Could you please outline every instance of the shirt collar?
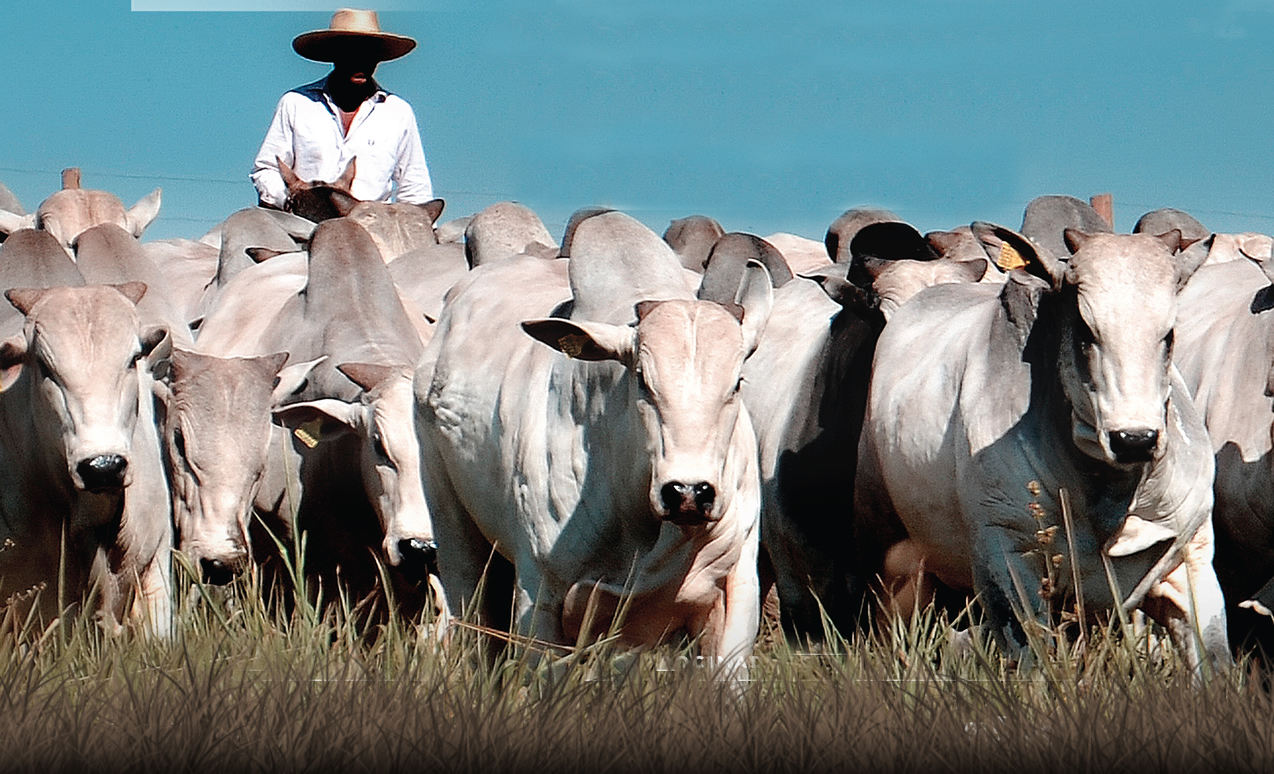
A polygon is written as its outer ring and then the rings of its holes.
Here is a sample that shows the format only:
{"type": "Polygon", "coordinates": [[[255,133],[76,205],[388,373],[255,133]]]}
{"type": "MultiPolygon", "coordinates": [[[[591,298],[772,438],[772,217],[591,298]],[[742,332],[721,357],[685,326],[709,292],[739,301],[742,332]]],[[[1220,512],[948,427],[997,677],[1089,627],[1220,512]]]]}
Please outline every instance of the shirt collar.
{"type": "MultiPolygon", "coordinates": [[[[371,81],[374,90],[372,94],[368,99],[378,103],[384,102],[390,93],[383,89],[377,81],[373,78],[371,81]]],[[[301,88],[306,89],[312,87],[316,87],[319,92],[329,96],[327,90],[327,84],[330,75],[312,84],[301,88]]]]}

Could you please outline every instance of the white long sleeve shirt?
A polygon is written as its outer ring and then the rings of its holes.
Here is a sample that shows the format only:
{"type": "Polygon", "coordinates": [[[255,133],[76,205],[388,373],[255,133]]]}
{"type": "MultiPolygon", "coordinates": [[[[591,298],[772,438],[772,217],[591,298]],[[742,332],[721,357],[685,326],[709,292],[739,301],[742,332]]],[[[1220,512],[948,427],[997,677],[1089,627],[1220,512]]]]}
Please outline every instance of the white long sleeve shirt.
{"type": "Polygon", "coordinates": [[[288,194],[276,162],[276,156],[288,163],[302,180],[336,181],[351,159],[358,159],[351,194],[359,200],[389,201],[397,184],[396,200],[420,204],[433,198],[432,185],[414,113],[408,102],[379,88],[359,106],[347,135],[342,130],[338,108],[325,90],[326,78],[283,94],[250,174],[262,202],[282,208],[288,194]]]}

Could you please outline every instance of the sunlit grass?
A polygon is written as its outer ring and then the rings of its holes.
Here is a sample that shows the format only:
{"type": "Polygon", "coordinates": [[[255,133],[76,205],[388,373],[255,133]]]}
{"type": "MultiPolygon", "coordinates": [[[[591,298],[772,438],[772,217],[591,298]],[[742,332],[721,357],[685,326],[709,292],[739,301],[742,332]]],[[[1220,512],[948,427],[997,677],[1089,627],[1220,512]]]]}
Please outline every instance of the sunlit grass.
{"type": "Polygon", "coordinates": [[[227,589],[181,596],[173,641],[108,636],[83,617],[49,629],[29,628],[0,642],[0,757],[5,769],[259,770],[689,771],[1034,770],[1264,770],[1274,763],[1274,706],[1242,667],[1197,684],[1175,652],[1123,631],[1119,622],[1091,629],[1082,646],[1042,647],[1031,670],[1013,669],[991,641],[952,642],[946,620],[929,610],[878,635],[848,641],[833,634],[815,650],[767,636],[752,660],[749,680],[739,687],[717,679],[685,646],[624,654],[605,643],[536,658],[525,648],[511,648],[493,660],[481,655],[481,634],[465,626],[454,627],[444,648],[410,622],[386,622],[374,636],[358,630],[341,602],[318,610],[301,603],[285,615],[262,601],[252,576],[227,589]]]}

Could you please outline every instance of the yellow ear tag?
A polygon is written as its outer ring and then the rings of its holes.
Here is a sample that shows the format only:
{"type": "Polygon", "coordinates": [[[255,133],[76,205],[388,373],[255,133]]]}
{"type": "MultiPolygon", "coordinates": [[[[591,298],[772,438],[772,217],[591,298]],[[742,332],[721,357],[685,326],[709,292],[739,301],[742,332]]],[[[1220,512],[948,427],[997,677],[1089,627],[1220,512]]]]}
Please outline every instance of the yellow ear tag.
{"type": "Polygon", "coordinates": [[[310,449],[314,448],[318,445],[321,434],[321,430],[322,424],[321,420],[315,419],[301,425],[294,430],[294,436],[310,449]]]}
{"type": "Polygon", "coordinates": [[[578,334],[569,334],[558,339],[558,345],[560,350],[570,358],[577,358],[584,350],[587,339],[585,336],[578,334]]]}
{"type": "Polygon", "coordinates": [[[1017,250],[1007,242],[1003,242],[1001,246],[997,263],[998,267],[1005,271],[1026,267],[1026,262],[1017,250]]]}

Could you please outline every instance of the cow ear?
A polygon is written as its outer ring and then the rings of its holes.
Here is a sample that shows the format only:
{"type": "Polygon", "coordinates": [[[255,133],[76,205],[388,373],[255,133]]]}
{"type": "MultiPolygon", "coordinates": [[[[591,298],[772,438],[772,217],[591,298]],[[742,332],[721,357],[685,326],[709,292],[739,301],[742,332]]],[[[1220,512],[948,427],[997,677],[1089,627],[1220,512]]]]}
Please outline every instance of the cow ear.
{"type": "Polygon", "coordinates": [[[1123,557],[1142,551],[1157,543],[1175,538],[1176,534],[1172,529],[1162,524],[1145,520],[1138,516],[1130,514],[1126,516],[1123,523],[1107,544],[1105,553],[1112,557],[1123,557]]]}
{"type": "Polygon", "coordinates": [[[559,318],[541,318],[522,321],[521,325],[524,331],[537,340],[572,358],[589,361],[613,360],[626,363],[631,358],[635,344],[635,329],[629,326],[619,326],[601,323],[571,321],[559,318]]]}
{"type": "Polygon", "coordinates": [[[304,185],[291,166],[280,157],[276,155],[276,163],[281,176],[289,193],[304,185]]]}
{"type": "Polygon", "coordinates": [[[432,223],[437,223],[445,207],[445,201],[439,197],[418,205],[430,219],[432,223]]]}
{"type": "Polygon", "coordinates": [[[333,398],[324,398],[311,401],[299,402],[277,407],[272,410],[273,420],[291,430],[298,439],[311,449],[321,441],[339,437],[358,428],[362,422],[363,406],[358,403],[352,403],[333,398]]]}
{"type": "Polygon", "coordinates": [[[17,335],[0,343],[0,392],[7,391],[20,376],[26,359],[27,345],[24,335],[17,335]]]}
{"type": "Polygon", "coordinates": [[[1240,236],[1238,242],[1239,251],[1247,258],[1263,262],[1270,260],[1274,245],[1274,240],[1269,236],[1261,234],[1247,234],[1240,236]]]}
{"type": "Polygon", "coordinates": [[[768,322],[773,304],[773,289],[770,274],[764,265],[756,260],[748,260],[736,299],[744,309],[742,324],[745,356],[750,356],[756,349],[759,344],[759,340],[768,322]]]}
{"type": "Polygon", "coordinates": [[[980,221],[971,224],[972,232],[981,244],[988,259],[1006,272],[1020,269],[1046,282],[1052,289],[1061,289],[1065,275],[1065,265],[1043,248],[1037,245],[1023,235],[1002,226],[980,221]]]}
{"type": "Polygon", "coordinates": [[[990,267],[990,262],[983,258],[969,260],[955,261],[951,267],[955,280],[973,283],[981,281],[986,274],[990,267]]]}
{"type": "Polygon", "coordinates": [[[169,330],[166,326],[159,325],[146,327],[140,336],[141,356],[145,358],[148,370],[153,373],[159,364],[171,358],[173,351],[173,340],[169,330]]]}
{"type": "Polygon", "coordinates": [[[891,261],[875,257],[867,257],[853,256],[846,276],[849,281],[861,287],[871,287],[884,271],[891,265],[891,261]]]}
{"type": "Polygon", "coordinates": [[[147,291],[148,287],[145,282],[136,281],[110,285],[130,300],[134,305],[138,304],[147,291]]]}
{"type": "Polygon", "coordinates": [[[245,251],[249,258],[256,263],[261,263],[282,254],[289,254],[297,251],[284,251],[263,247],[247,247],[245,251]]]}
{"type": "Polygon", "coordinates": [[[999,295],[1001,305],[1007,318],[1017,334],[1019,347],[1024,347],[1037,317],[1041,298],[1049,289],[1039,278],[1011,270],[999,295]]]}
{"type": "Polygon", "coordinates": [[[336,369],[366,392],[370,392],[392,376],[396,370],[392,367],[384,364],[350,362],[339,364],[336,369]]]}
{"type": "Polygon", "coordinates": [[[1258,314],[1274,308],[1274,285],[1270,285],[1258,290],[1254,296],[1250,306],[1251,313],[1258,314]]]}
{"type": "Polygon", "coordinates": [[[1072,255],[1083,249],[1084,245],[1091,240],[1092,234],[1076,228],[1066,228],[1063,232],[1063,240],[1067,248],[1072,255]]]}
{"type": "MultiPolygon", "coordinates": [[[[304,387],[312,370],[319,364],[326,360],[328,356],[324,355],[316,359],[280,368],[276,367],[277,374],[272,391],[271,400],[272,405],[278,406],[289,396],[294,394],[304,387]]],[[[284,361],[287,357],[286,353],[279,353],[272,357],[283,355],[284,361]]]]}
{"type": "Polygon", "coordinates": [[[4,210],[0,210],[0,234],[9,235],[18,230],[25,228],[35,228],[36,216],[34,213],[26,215],[21,215],[4,210]]]}
{"type": "Polygon", "coordinates": [[[1180,229],[1174,229],[1154,237],[1159,240],[1170,253],[1175,254],[1188,247],[1188,243],[1183,243],[1183,236],[1180,229]]]}
{"type": "Polygon", "coordinates": [[[160,211],[162,199],[162,189],[157,188],[132,206],[125,214],[126,229],[136,238],[140,238],[145,229],[154,221],[160,211]]]}
{"type": "Polygon", "coordinates": [[[31,310],[35,305],[46,293],[46,289],[38,288],[12,288],[5,291],[5,296],[15,308],[19,310],[24,316],[29,314],[31,310]]]}
{"type": "Polygon", "coordinates": [[[1213,236],[1202,240],[1182,241],[1182,249],[1174,254],[1173,258],[1177,290],[1183,289],[1197,270],[1206,262],[1210,252],[1210,247],[1213,242],[1213,236]]]}
{"type": "Polygon", "coordinates": [[[885,321],[879,307],[879,297],[870,285],[865,287],[857,285],[835,274],[801,275],[817,282],[830,299],[862,319],[874,323],[883,328],[885,321]]]}

